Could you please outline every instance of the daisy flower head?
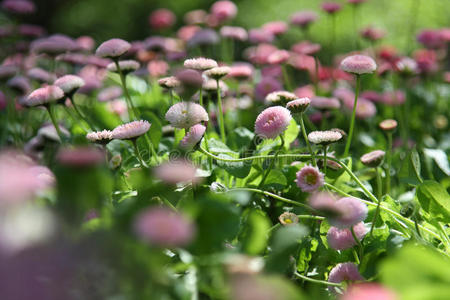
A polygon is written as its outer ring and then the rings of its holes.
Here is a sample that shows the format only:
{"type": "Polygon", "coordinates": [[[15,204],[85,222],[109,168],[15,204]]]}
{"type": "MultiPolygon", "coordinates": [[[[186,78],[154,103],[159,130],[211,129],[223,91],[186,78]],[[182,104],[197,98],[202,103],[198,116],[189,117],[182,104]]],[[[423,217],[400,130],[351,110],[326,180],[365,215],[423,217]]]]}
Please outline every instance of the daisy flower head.
{"type": "Polygon", "coordinates": [[[298,187],[304,192],[313,192],[317,190],[324,185],[324,174],[320,172],[318,168],[309,165],[305,165],[301,170],[296,173],[296,182],[298,187]]]}
{"type": "Polygon", "coordinates": [[[170,107],[165,116],[166,120],[170,122],[173,127],[178,128],[182,128],[187,129],[203,121],[208,121],[209,119],[208,115],[206,111],[203,107],[198,104],[191,102],[179,102],[170,107]]]}
{"type": "Polygon", "coordinates": [[[148,121],[144,120],[138,120],[140,121],[135,121],[120,125],[113,129],[113,130],[111,134],[112,139],[131,139],[129,140],[135,139],[143,135],[150,129],[151,125],[148,121]]]}
{"type": "Polygon", "coordinates": [[[343,59],[340,64],[340,69],[346,72],[356,74],[358,75],[372,73],[377,69],[377,65],[375,61],[370,57],[365,55],[352,55],[343,59]]]}
{"type": "Polygon", "coordinates": [[[292,118],[289,110],[281,106],[274,106],[266,109],[259,114],[255,122],[255,133],[266,139],[274,139],[284,132],[290,123],[292,118]]]}

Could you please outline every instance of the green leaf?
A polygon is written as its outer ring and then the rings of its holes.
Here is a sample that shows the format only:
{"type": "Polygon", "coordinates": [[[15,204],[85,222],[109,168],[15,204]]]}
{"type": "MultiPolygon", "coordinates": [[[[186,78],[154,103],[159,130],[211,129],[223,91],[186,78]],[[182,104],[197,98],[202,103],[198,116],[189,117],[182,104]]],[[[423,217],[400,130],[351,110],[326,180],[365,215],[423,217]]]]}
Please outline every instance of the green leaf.
{"type": "Polygon", "coordinates": [[[446,190],[439,183],[434,181],[428,180],[419,185],[416,192],[416,195],[420,203],[423,210],[428,213],[434,218],[439,221],[444,222],[450,222],[450,197],[446,190]]]}
{"type": "Polygon", "coordinates": [[[222,142],[216,139],[209,139],[208,142],[209,151],[213,153],[221,153],[236,154],[237,156],[237,153],[228,148],[229,147],[222,142]]]}
{"type": "MultiPolygon", "coordinates": [[[[224,169],[229,173],[234,176],[240,178],[246,178],[249,173],[252,165],[251,161],[229,162],[218,160],[217,159],[217,164],[224,169]]],[[[233,157],[229,155],[220,153],[218,156],[225,159],[232,159],[233,157]]]]}
{"type": "Polygon", "coordinates": [[[379,273],[381,276],[381,281],[387,286],[393,289],[399,295],[399,299],[416,300],[432,300],[447,299],[450,294],[450,262],[442,255],[430,248],[412,245],[407,245],[394,256],[386,260],[381,266],[379,273]]]}
{"type": "Polygon", "coordinates": [[[418,160],[418,155],[416,151],[415,150],[413,151],[409,151],[407,156],[403,160],[398,175],[400,182],[407,183],[407,184],[416,185],[420,184],[420,181],[417,176],[416,171],[419,170],[420,172],[420,162],[416,161],[418,160]]]}
{"type": "Polygon", "coordinates": [[[420,175],[421,171],[421,167],[420,158],[418,152],[415,150],[417,149],[413,149],[411,153],[411,155],[410,159],[416,176],[419,181],[422,181],[422,179],[420,175]]]}
{"type": "Polygon", "coordinates": [[[274,169],[270,171],[264,183],[264,186],[271,186],[277,189],[283,189],[287,184],[287,180],[285,176],[281,171],[274,169]]]}
{"type": "Polygon", "coordinates": [[[250,212],[250,213],[244,226],[243,241],[243,247],[246,253],[253,255],[258,255],[262,253],[266,249],[268,237],[268,231],[271,225],[270,221],[261,210],[254,210],[250,212]]]}
{"type": "Polygon", "coordinates": [[[153,112],[147,111],[143,113],[143,118],[147,120],[151,123],[151,126],[148,133],[147,133],[150,137],[150,139],[155,149],[156,150],[157,150],[162,136],[162,125],[160,119],[153,112]]]}
{"type": "Polygon", "coordinates": [[[300,129],[295,120],[293,119],[291,119],[291,121],[284,134],[285,143],[284,147],[286,148],[284,149],[289,149],[290,145],[297,137],[300,131],[300,129]]]}
{"type": "Polygon", "coordinates": [[[433,159],[440,169],[448,176],[450,176],[450,170],[449,161],[446,154],[443,150],[437,149],[430,149],[424,148],[424,153],[427,158],[433,159]]]}
{"type": "Polygon", "coordinates": [[[254,133],[244,127],[237,127],[232,133],[229,141],[234,142],[234,143],[238,149],[241,149],[248,146],[252,141],[254,137],[254,133]]]}

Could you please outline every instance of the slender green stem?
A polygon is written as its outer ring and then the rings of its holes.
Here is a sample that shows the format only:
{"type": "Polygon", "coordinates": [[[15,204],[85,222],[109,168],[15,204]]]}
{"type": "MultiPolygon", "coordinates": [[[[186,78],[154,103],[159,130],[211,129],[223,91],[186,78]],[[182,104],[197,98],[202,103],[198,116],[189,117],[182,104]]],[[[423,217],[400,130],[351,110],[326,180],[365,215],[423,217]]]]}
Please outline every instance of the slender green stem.
{"type": "Polygon", "coordinates": [[[346,147],[345,145],[344,157],[347,157],[349,153],[350,148],[353,135],[354,126],[355,120],[357,103],[359,95],[360,87],[360,79],[361,75],[357,74],[356,75],[356,86],[355,97],[354,101],[352,114],[349,132],[347,140],[346,147]]]}
{"type": "Polygon", "coordinates": [[[271,159],[269,167],[266,170],[261,181],[258,186],[258,188],[262,187],[270,172],[274,166],[276,160],[277,160],[279,152],[281,151],[284,146],[285,141],[284,140],[282,133],[280,136],[281,141],[281,145],[280,146],[276,151],[274,156],[273,159],[271,159]]]}
{"type": "Polygon", "coordinates": [[[47,110],[50,116],[52,122],[59,137],[61,141],[61,143],[64,143],[65,139],[65,138],[62,134],[58,124],[56,118],[53,113],[51,105],[45,105],[45,107],[47,110]]]}
{"type": "Polygon", "coordinates": [[[360,264],[360,260],[358,256],[358,254],[354,247],[352,249],[352,253],[355,259],[356,264],[358,265],[360,264]]]}
{"type": "Polygon", "coordinates": [[[388,142],[386,154],[387,161],[386,176],[386,194],[390,194],[391,180],[391,176],[392,156],[392,132],[387,132],[388,142]]]}
{"type": "Polygon", "coordinates": [[[221,139],[223,143],[226,143],[225,128],[223,112],[221,95],[220,88],[219,80],[217,79],[216,81],[217,85],[217,89],[218,107],[218,120],[220,129],[220,133],[221,139]]]}
{"type": "Polygon", "coordinates": [[[292,91],[292,87],[289,76],[287,69],[286,63],[281,65],[282,74],[286,88],[288,91],[292,91]]]}
{"type": "Polygon", "coordinates": [[[319,59],[318,61],[317,55],[314,55],[315,68],[314,79],[314,86],[315,94],[318,95],[319,89],[318,91],[319,75],[319,59]]]}
{"type": "Polygon", "coordinates": [[[254,188],[233,188],[235,189],[230,189],[226,192],[239,191],[246,191],[258,193],[275,199],[295,206],[301,207],[313,213],[317,214],[321,213],[311,207],[305,204],[286,198],[273,193],[272,193],[262,190],[254,188]]]}
{"type": "Polygon", "coordinates": [[[330,286],[342,287],[343,285],[340,283],[335,283],[322,280],[315,279],[299,274],[301,273],[295,272],[295,275],[300,278],[304,280],[319,284],[330,286]]]}
{"type": "Polygon", "coordinates": [[[320,220],[320,221],[325,220],[325,217],[312,215],[298,215],[296,216],[300,219],[305,219],[320,220]]]}
{"type": "Polygon", "coordinates": [[[73,96],[68,97],[73,106],[76,113],[79,117],[87,123],[91,130],[95,129],[94,128],[87,119],[80,111],[73,98],[75,96],[71,95],[73,96]]]}
{"type": "Polygon", "coordinates": [[[303,113],[301,113],[300,116],[300,121],[301,129],[305,142],[312,157],[312,161],[314,166],[317,166],[317,163],[315,157],[314,151],[313,151],[307,136],[306,131],[306,130],[303,119],[303,113]]]}
{"type": "Polygon", "coordinates": [[[134,116],[133,117],[135,120],[139,115],[136,109],[133,104],[132,100],[128,92],[126,81],[126,77],[122,71],[120,67],[118,59],[115,59],[114,61],[121,80],[123,91],[126,99],[129,105],[130,106],[134,116]]]}
{"type": "Polygon", "coordinates": [[[381,177],[379,167],[375,168],[377,183],[377,197],[379,201],[378,202],[376,210],[373,218],[371,227],[370,231],[370,235],[373,236],[373,230],[375,226],[376,220],[379,214],[380,208],[381,203],[382,185],[381,177]]]}
{"type": "Polygon", "coordinates": [[[203,108],[203,89],[204,88],[200,87],[199,92],[199,103],[203,108]]]}
{"type": "Polygon", "coordinates": [[[350,228],[351,233],[353,237],[353,238],[358,246],[359,250],[359,260],[362,260],[363,254],[363,246],[361,242],[358,237],[357,237],[353,227],[352,225],[350,228]]]}
{"type": "Polygon", "coordinates": [[[136,139],[133,139],[131,140],[135,150],[136,154],[136,156],[137,156],[140,163],[142,167],[142,168],[146,168],[146,167],[141,156],[139,149],[136,142],[136,139]]]}

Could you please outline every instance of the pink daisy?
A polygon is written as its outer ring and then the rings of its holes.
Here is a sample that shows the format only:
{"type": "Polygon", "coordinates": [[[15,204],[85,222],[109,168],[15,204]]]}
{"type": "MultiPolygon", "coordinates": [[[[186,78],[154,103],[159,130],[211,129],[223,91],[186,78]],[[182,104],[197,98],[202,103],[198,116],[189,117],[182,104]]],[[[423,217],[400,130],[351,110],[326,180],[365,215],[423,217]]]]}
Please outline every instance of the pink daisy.
{"type": "Polygon", "coordinates": [[[131,48],[131,44],[126,41],[119,39],[115,38],[117,39],[111,39],[102,43],[97,49],[95,54],[100,57],[107,58],[117,58],[124,54],[131,48]]]}
{"type": "Polygon", "coordinates": [[[197,144],[199,143],[205,133],[206,127],[201,124],[197,124],[193,126],[192,126],[181,141],[180,145],[183,149],[190,150],[197,144]]]}
{"type": "Polygon", "coordinates": [[[56,102],[64,97],[64,93],[62,89],[56,86],[54,86],[50,85],[42,88],[37,89],[27,96],[25,100],[25,105],[30,107],[42,105],[46,105],[52,102],[56,102]]]}
{"type": "MultiPolygon", "coordinates": [[[[363,281],[365,280],[360,273],[359,274],[358,268],[355,264],[350,262],[345,262],[347,263],[340,263],[333,268],[330,272],[329,275],[328,282],[336,283],[340,283],[344,281],[347,282],[363,281]]],[[[330,285],[328,289],[332,292],[336,292],[336,288],[330,285]]]]}
{"type": "Polygon", "coordinates": [[[167,208],[157,207],[152,207],[141,212],[136,218],[134,222],[134,230],[139,238],[153,246],[164,247],[180,247],[188,245],[193,240],[195,233],[195,227],[186,217],[167,208]]]}
{"type": "Polygon", "coordinates": [[[208,121],[209,119],[208,115],[206,111],[203,107],[198,104],[191,102],[179,102],[170,107],[165,116],[166,120],[170,122],[173,127],[178,128],[183,128],[187,129],[203,121],[208,121]]]}
{"type": "Polygon", "coordinates": [[[381,285],[376,283],[359,283],[357,284],[350,285],[346,292],[340,296],[339,300],[394,300],[398,299],[397,295],[392,291],[381,285]]]}
{"type": "Polygon", "coordinates": [[[225,1],[218,1],[213,4],[211,8],[211,14],[220,22],[232,19],[237,15],[238,10],[236,5],[231,1],[225,1]]]}
{"type": "Polygon", "coordinates": [[[65,94],[67,95],[73,93],[80,88],[85,84],[85,82],[81,77],[74,75],[64,75],[56,80],[54,83],[55,86],[57,86],[62,89],[65,94]]]}
{"type": "Polygon", "coordinates": [[[324,174],[320,172],[318,168],[313,166],[305,165],[301,170],[296,173],[296,182],[298,187],[304,192],[313,192],[324,185],[324,174]]]}
{"type": "Polygon", "coordinates": [[[142,135],[143,135],[150,129],[151,125],[148,121],[144,120],[138,120],[140,121],[135,121],[120,125],[115,128],[112,132],[111,137],[114,139],[133,139],[137,138],[142,135]]]}
{"type": "Polygon", "coordinates": [[[160,165],[154,169],[154,173],[156,177],[165,183],[170,184],[175,184],[179,183],[188,182],[196,183],[200,180],[196,176],[196,168],[193,164],[188,161],[184,160],[175,160],[167,162],[160,165]]]}
{"type": "MultiPolygon", "coordinates": [[[[353,237],[351,232],[349,228],[341,229],[334,227],[330,227],[327,233],[327,240],[330,247],[336,250],[344,250],[352,247],[356,245],[356,242],[353,237]]],[[[357,238],[360,240],[366,235],[367,231],[366,227],[365,227],[363,221],[353,226],[353,229],[357,238]]]]}
{"type": "Polygon", "coordinates": [[[275,106],[273,107],[269,107],[259,114],[255,122],[255,133],[267,139],[274,139],[284,132],[288,126],[292,118],[289,110],[283,107],[279,106],[275,106]]]}
{"type": "Polygon", "coordinates": [[[337,216],[333,217],[329,219],[329,223],[333,226],[340,228],[347,228],[353,226],[362,221],[364,221],[367,216],[368,210],[367,205],[358,199],[353,197],[346,197],[338,200],[336,203],[337,206],[342,213],[337,216]]]}
{"type": "Polygon", "coordinates": [[[351,73],[357,74],[359,75],[368,73],[372,73],[376,70],[377,66],[375,61],[370,57],[365,55],[353,55],[346,57],[340,64],[340,68],[344,71],[351,73]]]}

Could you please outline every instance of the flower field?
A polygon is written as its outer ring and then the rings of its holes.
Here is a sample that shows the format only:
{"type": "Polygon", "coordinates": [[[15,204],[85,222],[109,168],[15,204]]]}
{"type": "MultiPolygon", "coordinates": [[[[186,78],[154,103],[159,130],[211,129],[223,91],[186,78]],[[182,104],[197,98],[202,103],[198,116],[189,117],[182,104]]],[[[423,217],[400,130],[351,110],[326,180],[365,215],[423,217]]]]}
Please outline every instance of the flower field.
{"type": "Polygon", "coordinates": [[[286,19],[275,19],[254,28],[238,23],[238,16],[248,14],[237,2],[217,1],[179,15],[163,7],[150,12],[147,20],[153,34],[142,40],[129,40],[125,37],[100,40],[86,32],[81,36],[64,35],[25,21],[38,11],[38,0],[3,0],[0,5],[0,300],[140,299],[193,299],[269,300],[320,299],[357,300],[450,300],[450,104],[450,22],[439,28],[419,28],[414,17],[403,21],[409,32],[404,48],[384,43],[390,32],[376,26],[360,26],[367,0],[318,1],[314,10],[299,7],[286,19]],[[337,30],[342,13],[352,17],[352,25],[346,28],[350,51],[340,51],[337,30]],[[327,28],[318,39],[313,28],[323,22],[327,28]]]}

